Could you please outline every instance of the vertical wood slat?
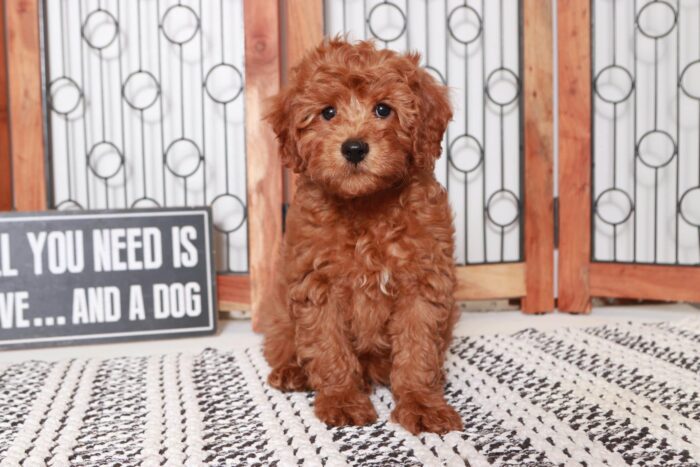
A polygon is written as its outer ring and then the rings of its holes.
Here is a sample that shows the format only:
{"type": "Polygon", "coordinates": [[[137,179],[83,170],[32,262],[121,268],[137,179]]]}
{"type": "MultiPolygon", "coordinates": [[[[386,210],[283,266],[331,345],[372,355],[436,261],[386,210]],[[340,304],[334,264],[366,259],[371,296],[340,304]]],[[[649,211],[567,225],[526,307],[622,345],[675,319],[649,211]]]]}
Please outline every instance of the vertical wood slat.
{"type": "Polygon", "coordinates": [[[0,211],[8,211],[12,209],[12,193],[11,170],[10,153],[8,101],[7,86],[7,64],[5,55],[6,51],[6,35],[4,7],[4,1],[0,6],[0,211]]]}
{"type": "Polygon", "coordinates": [[[524,23],[523,33],[524,71],[523,83],[524,103],[524,144],[525,148],[524,205],[526,280],[526,294],[521,303],[522,310],[527,313],[551,312],[554,308],[554,221],[553,198],[553,120],[552,87],[553,74],[552,23],[552,2],[548,0],[525,0],[522,11],[524,23]]]}
{"type": "Polygon", "coordinates": [[[579,313],[589,312],[591,308],[590,276],[591,232],[591,103],[591,1],[561,2],[558,10],[559,64],[559,195],[560,205],[559,286],[558,307],[560,311],[579,313]]]}
{"type": "Polygon", "coordinates": [[[323,0],[284,0],[286,28],[285,49],[287,69],[291,69],[302,59],[306,52],[315,47],[323,40],[324,27],[323,8],[323,0]]]}
{"type": "Polygon", "coordinates": [[[7,35],[8,86],[11,148],[15,208],[20,211],[33,211],[47,209],[46,170],[44,147],[40,58],[41,54],[39,27],[39,0],[13,0],[4,2],[5,8],[7,35]]]}
{"type": "MultiPolygon", "coordinates": [[[[285,28],[286,33],[284,42],[285,46],[286,68],[282,73],[286,77],[291,68],[297,65],[308,51],[316,46],[323,40],[324,34],[323,0],[283,0],[285,28]]],[[[290,170],[287,174],[288,186],[288,200],[291,200],[295,191],[296,176],[290,170]]]]}
{"type": "Polygon", "coordinates": [[[260,310],[273,293],[275,280],[275,267],[282,239],[282,211],[283,195],[282,168],[277,155],[277,147],[272,129],[262,121],[266,99],[278,92],[280,77],[279,9],[278,0],[244,0],[246,107],[246,137],[249,239],[250,293],[253,328],[257,330],[260,310]]]}

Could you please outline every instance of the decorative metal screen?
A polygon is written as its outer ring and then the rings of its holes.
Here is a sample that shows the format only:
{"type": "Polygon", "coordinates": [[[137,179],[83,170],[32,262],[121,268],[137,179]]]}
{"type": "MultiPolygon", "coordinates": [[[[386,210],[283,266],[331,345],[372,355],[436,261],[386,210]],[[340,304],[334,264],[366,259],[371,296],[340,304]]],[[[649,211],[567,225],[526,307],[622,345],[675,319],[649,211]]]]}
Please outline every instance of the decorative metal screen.
{"type": "Polygon", "coordinates": [[[593,51],[593,213],[593,260],[601,261],[662,264],[700,265],[700,1],[670,0],[592,0],[593,51]]]}
{"type": "Polygon", "coordinates": [[[454,210],[457,233],[457,260],[463,264],[471,264],[518,261],[523,260],[522,245],[522,175],[523,171],[522,130],[520,0],[325,0],[325,22],[327,35],[348,33],[350,39],[375,39],[379,45],[401,51],[414,50],[421,52],[424,66],[436,78],[450,87],[456,117],[448,129],[443,146],[445,153],[436,166],[436,177],[447,187],[454,210]]]}
{"type": "Polygon", "coordinates": [[[218,269],[222,272],[244,272],[248,269],[246,207],[246,168],[244,114],[244,35],[243,0],[44,0],[46,97],[53,206],[59,209],[91,209],[211,205],[213,212],[218,269]]]}

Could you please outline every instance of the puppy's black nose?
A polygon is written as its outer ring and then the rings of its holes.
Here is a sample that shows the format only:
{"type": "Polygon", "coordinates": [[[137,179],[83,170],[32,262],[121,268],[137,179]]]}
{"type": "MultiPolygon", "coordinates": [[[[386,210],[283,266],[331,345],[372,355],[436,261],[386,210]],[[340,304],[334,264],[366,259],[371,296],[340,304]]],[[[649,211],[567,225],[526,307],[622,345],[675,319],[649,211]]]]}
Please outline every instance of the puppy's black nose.
{"type": "Polygon", "coordinates": [[[341,147],[341,151],[345,158],[350,162],[357,164],[363,160],[369,151],[369,145],[365,142],[361,140],[355,139],[348,139],[343,143],[341,147]]]}

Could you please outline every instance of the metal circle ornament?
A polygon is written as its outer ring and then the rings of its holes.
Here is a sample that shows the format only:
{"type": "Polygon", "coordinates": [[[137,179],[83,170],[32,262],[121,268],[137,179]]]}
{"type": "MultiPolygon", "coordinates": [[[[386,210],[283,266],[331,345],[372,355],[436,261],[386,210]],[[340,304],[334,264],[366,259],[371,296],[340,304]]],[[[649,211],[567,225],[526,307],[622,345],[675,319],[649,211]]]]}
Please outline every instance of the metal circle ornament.
{"type": "Polygon", "coordinates": [[[177,45],[183,45],[191,41],[195,37],[201,26],[200,18],[192,8],[186,5],[177,4],[168,8],[162,16],[160,27],[166,39],[170,42],[177,45]]]}
{"type": "Polygon", "coordinates": [[[110,141],[101,141],[92,146],[88,154],[88,166],[95,176],[104,180],[112,178],[120,171],[124,164],[124,156],[118,147],[110,141]]]}
{"type": "Polygon", "coordinates": [[[468,134],[462,134],[453,140],[450,144],[448,151],[448,159],[451,165],[458,171],[467,174],[479,168],[484,158],[484,151],[482,146],[478,140],[473,136],[468,134]]]}
{"type": "Polygon", "coordinates": [[[436,68],[430,65],[426,65],[422,67],[435,79],[439,82],[446,85],[447,83],[445,78],[441,72],[436,68]]]}
{"type": "Polygon", "coordinates": [[[100,51],[111,45],[117,39],[119,32],[119,23],[112,13],[106,10],[98,9],[88,14],[81,27],[81,34],[86,43],[93,49],[100,51]]]}
{"type": "Polygon", "coordinates": [[[127,78],[122,87],[122,97],[129,106],[136,110],[142,111],[148,109],[156,103],[161,94],[161,89],[160,84],[156,78],[151,72],[142,70],[131,73],[127,78]]]}
{"type": "Polygon", "coordinates": [[[55,112],[61,115],[66,116],[76,110],[80,104],[84,96],[83,92],[79,85],[70,77],[62,76],[53,80],[49,85],[49,107],[55,112]]]}
{"type": "Polygon", "coordinates": [[[220,63],[211,68],[205,77],[204,84],[205,90],[211,99],[220,104],[227,104],[237,99],[242,92],[243,88],[243,77],[238,68],[233,65],[225,63],[220,63]]]}
{"type": "Polygon", "coordinates": [[[378,39],[385,42],[391,42],[400,38],[405,32],[407,28],[407,19],[405,14],[402,9],[395,4],[390,2],[385,2],[375,5],[370,11],[366,21],[370,31],[373,36],[378,39]],[[383,10],[387,18],[392,18],[401,25],[393,35],[382,37],[377,31],[377,29],[373,23],[376,18],[383,10]]]}
{"type": "Polygon", "coordinates": [[[217,196],[213,201],[211,205],[214,225],[217,230],[223,233],[231,233],[237,231],[244,223],[247,217],[245,204],[239,197],[233,194],[226,193],[217,196]]]}
{"type": "Polygon", "coordinates": [[[619,104],[627,100],[633,92],[635,85],[634,79],[629,71],[625,68],[618,65],[608,65],[601,70],[596,76],[594,82],[594,90],[597,96],[604,101],[613,104],[619,104]]]}
{"type": "Polygon", "coordinates": [[[637,27],[641,34],[651,39],[659,39],[664,37],[671,33],[677,24],[678,18],[678,13],[674,7],[666,1],[659,0],[655,0],[646,4],[642,7],[637,15],[636,20],[637,27]],[[658,30],[653,30],[650,24],[655,24],[659,25],[658,30]]]}
{"type": "Polygon", "coordinates": [[[466,5],[460,5],[453,9],[448,16],[447,25],[450,36],[458,42],[468,45],[476,40],[481,36],[483,28],[482,18],[473,7],[466,5]],[[462,27],[464,25],[475,25],[471,29],[462,27]],[[464,29],[460,35],[460,27],[464,29]]]}
{"type": "Polygon", "coordinates": [[[487,216],[492,223],[502,228],[508,227],[515,223],[520,218],[520,203],[517,195],[510,190],[504,188],[496,191],[489,197],[485,208],[487,216]]]}
{"type": "Polygon", "coordinates": [[[196,173],[203,161],[203,156],[197,144],[192,140],[183,137],[172,141],[167,148],[165,154],[165,160],[166,166],[171,173],[176,176],[182,178],[187,178],[196,173]]]}
{"type": "Polygon", "coordinates": [[[668,132],[661,130],[651,130],[642,135],[636,147],[636,154],[642,163],[648,167],[654,169],[659,169],[665,167],[673,160],[677,153],[677,144],[668,132]]]}
{"type": "Polygon", "coordinates": [[[625,223],[630,217],[634,210],[634,205],[632,200],[626,192],[617,188],[610,188],[605,190],[596,198],[594,206],[595,213],[601,220],[607,224],[615,226],[625,223]]]}
{"type": "Polygon", "coordinates": [[[700,228],[700,186],[687,190],[682,196],[679,202],[679,207],[678,209],[682,218],[690,225],[695,227],[700,228]]]}
{"type": "Polygon", "coordinates": [[[683,92],[685,94],[689,97],[696,100],[700,100],[700,60],[696,60],[686,65],[682,72],[679,79],[679,86],[683,92]]]}
{"type": "Polygon", "coordinates": [[[63,211],[81,211],[85,209],[78,201],[71,199],[67,199],[56,205],[56,210],[63,211]]]}
{"type": "Polygon", "coordinates": [[[155,199],[145,196],[135,200],[131,205],[131,208],[159,208],[160,204],[155,199]]]}
{"type": "Polygon", "coordinates": [[[508,106],[517,100],[520,94],[520,81],[517,75],[510,69],[503,67],[499,67],[491,72],[487,77],[485,89],[487,96],[493,103],[502,107],[508,106]]]}

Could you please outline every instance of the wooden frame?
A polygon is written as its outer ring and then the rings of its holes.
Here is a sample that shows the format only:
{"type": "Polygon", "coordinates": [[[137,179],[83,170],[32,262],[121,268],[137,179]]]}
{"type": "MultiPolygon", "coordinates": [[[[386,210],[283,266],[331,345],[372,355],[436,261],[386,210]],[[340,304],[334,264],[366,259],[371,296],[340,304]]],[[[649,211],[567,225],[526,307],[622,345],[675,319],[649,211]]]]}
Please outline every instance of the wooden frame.
{"type": "Polygon", "coordinates": [[[558,9],[558,37],[567,39],[559,42],[558,56],[559,68],[559,225],[560,234],[558,276],[559,281],[558,310],[569,312],[589,312],[591,308],[590,273],[590,249],[591,149],[591,55],[590,28],[591,20],[590,1],[567,2],[566,7],[558,9]]]}
{"type": "Polygon", "coordinates": [[[554,231],[553,166],[553,106],[552,102],[553,58],[552,2],[540,0],[523,0],[523,70],[525,163],[524,190],[525,196],[524,209],[526,274],[525,295],[522,302],[522,310],[527,313],[547,312],[554,310],[554,231]]]}
{"type": "MultiPolygon", "coordinates": [[[[285,41],[283,78],[285,82],[290,69],[300,62],[306,52],[323,40],[324,25],[323,8],[323,0],[282,0],[282,6],[284,18],[285,41]]],[[[291,202],[295,189],[296,175],[289,170],[286,171],[287,184],[286,201],[291,202]]]]}
{"type": "MultiPolygon", "coordinates": [[[[282,54],[286,56],[287,66],[296,63],[308,48],[315,46],[323,36],[323,0],[284,0],[287,37],[285,50],[281,54],[279,30],[280,12],[277,0],[244,0],[247,154],[256,156],[247,158],[250,275],[220,275],[217,279],[220,305],[224,308],[251,308],[254,322],[257,326],[257,310],[263,308],[274,286],[275,263],[282,237],[281,207],[283,202],[283,176],[272,131],[262,120],[265,100],[279,90],[282,54]]],[[[523,81],[525,120],[524,192],[525,196],[525,262],[458,267],[459,284],[457,294],[458,300],[476,300],[500,298],[523,298],[522,305],[525,312],[544,312],[553,310],[553,282],[552,118],[551,83],[551,3],[538,0],[523,0],[524,29],[523,46],[525,63],[523,81]]],[[[37,174],[46,174],[40,65],[39,0],[26,0],[21,2],[6,2],[7,24],[11,129],[14,192],[17,208],[21,210],[46,210],[46,185],[37,174]]]]}
{"type": "MultiPolygon", "coordinates": [[[[254,327],[257,323],[256,312],[270,294],[274,275],[274,261],[281,241],[282,229],[281,209],[282,203],[282,170],[277,160],[274,136],[269,128],[262,120],[265,99],[278,91],[280,70],[279,52],[279,7],[277,0],[244,0],[246,108],[247,154],[256,156],[247,160],[249,243],[250,275],[218,275],[217,280],[219,302],[222,308],[248,308],[252,310],[254,327]],[[277,217],[269,213],[281,213],[277,217]]],[[[41,78],[41,57],[39,15],[40,0],[4,1],[6,11],[9,94],[9,113],[11,117],[11,151],[0,153],[0,181],[9,180],[9,170],[2,170],[11,163],[14,171],[12,178],[15,203],[18,210],[37,211],[47,209],[46,173],[41,78]]],[[[0,203],[12,197],[1,190],[0,203]]],[[[5,117],[0,106],[0,131],[5,117]]],[[[11,183],[0,183],[3,188],[11,186],[11,183]]]]}
{"type": "Polygon", "coordinates": [[[591,311],[591,297],[625,298],[676,301],[700,301],[700,267],[591,262],[591,198],[592,118],[591,1],[578,1],[559,9],[558,24],[559,37],[567,39],[559,42],[559,86],[560,166],[559,170],[560,204],[559,297],[559,310],[567,312],[584,313],[591,311]]]}
{"type": "Polygon", "coordinates": [[[217,277],[217,285],[218,303],[221,311],[240,310],[246,310],[251,309],[251,283],[249,275],[223,275],[219,274],[217,277]]]}
{"type": "Polygon", "coordinates": [[[592,296],[601,297],[628,298],[654,300],[700,302],[700,267],[692,266],[673,266],[609,263],[591,263],[590,268],[590,292],[592,296]]]}
{"type": "Polygon", "coordinates": [[[46,185],[46,170],[44,144],[40,55],[39,12],[39,0],[4,1],[7,48],[9,113],[11,117],[10,132],[12,177],[15,208],[19,211],[34,211],[45,210],[47,206],[46,185]]]}
{"type": "MultiPolygon", "coordinates": [[[[268,98],[278,93],[280,81],[279,4],[278,0],[244,0],[246,82],[246,121],[248,205],[249,234],[248,239],[250,281],[250,300],[254,330],[258,327],[258,310],[264,307],[275,287],[275,267],[282,239],[283,173],[277,153],[277,146],[273,132],[268,124],[262,120],[265,112],[264,106],[268,98]]],[[[223,293],[219,293],[219,299],[225,302],[234,296],[229,297],[225,288],[223,293]]]]}
{"type": "Polygon", "coordinates": [[[6,45],[5,39],[6,35],[4,6],[4,2],[0,9],[0,211],[8,211],[12,209],[12,189],[10,151],[9,126],[9,109],[7,89],[7,76],[6,45]]]}
{"type": "MultiPolygon", "coordinates": [[[[457,271],[458,285],[456,296],[458,300],[478,300],[512,298],[522,298],[522,310],[528,313],[548,312],[554,310],[553,268],[554,234],[553,189],[553,139],[552,82],[552,5],[550,1],[534,0],[523,0],[523,32],[524,72],[523,81],[525,128],[524,182],[525,204],[524,215],[525,235],[524,248],[525,262],[508,264],[491,264],[459,267],[457,271]]],[[[306,51],[319,43],[323,36],[323,0],[285,0],[287,41],[287,68],[292,67],[301,59],[306,51]]]]}
{"type": "Polygon", "coordinates": [[[323,8],[323,0],[283,0],[286,27],[285,54],[287,69],[291,68],[301,60],[306,52],[311,48],[317,45],[323,40],[324,25],[323,8]]]}
{"type": "Polygon", "coordinates": [[[526,263],[514,263],[510,264],[493,264],[458,267],[457,272],[458,285],[455,294],[458,301],[521,298],[527,296],[526,263]]]}

